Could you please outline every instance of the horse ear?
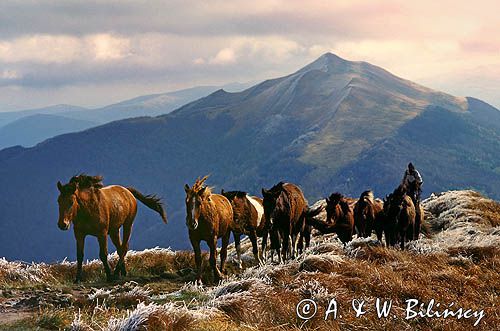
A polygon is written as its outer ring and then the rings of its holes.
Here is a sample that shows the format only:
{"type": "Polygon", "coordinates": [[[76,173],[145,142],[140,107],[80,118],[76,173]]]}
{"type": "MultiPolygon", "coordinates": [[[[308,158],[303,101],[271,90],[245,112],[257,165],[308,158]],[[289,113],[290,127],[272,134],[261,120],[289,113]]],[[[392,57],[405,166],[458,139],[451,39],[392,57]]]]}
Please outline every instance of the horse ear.
{"type": "Polygon", "coordinates": [[[202,188],[201,188],[199,192],[199,195],[202,197],[204,197],[206,190],[207,187],[206,186],[202,188]]]}
{"type": "Polygon", "coordinates": [[[221,189],[221,195],[224,195],[225,192],[224,189],[221,189]]]}
{"type": "Polygon", "coordinates": [[[62,192],[63,185],[62,185],[60,181],[57,182],[57,187],[60,192],[62,192]]]}
{"type": "Polygon", "coordinates": [[[185,192],[187,193],[190,189],[189,185],[187,184],[185,184],[184,187],[185,192]]]}
{"type": "Polygon", "coordinates": [[[262,195],[265,196],[267,195],[268,191],[266,189],[262,188],[262,195]]]}
{"type": "Polygon", "coordinates": [[[328,205],[330,202],[330,201],[329,197],[326,197],[325,200],[328,205]]]}

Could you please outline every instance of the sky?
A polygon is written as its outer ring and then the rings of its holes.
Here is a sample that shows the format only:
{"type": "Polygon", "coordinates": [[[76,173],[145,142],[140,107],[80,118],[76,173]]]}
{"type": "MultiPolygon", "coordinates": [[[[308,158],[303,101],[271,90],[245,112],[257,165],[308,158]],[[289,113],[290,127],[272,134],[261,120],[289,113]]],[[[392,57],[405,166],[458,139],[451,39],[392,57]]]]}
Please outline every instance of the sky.
{"type": "Polygon", "coordinates": [[[89,107],[97,107],[141,95],[165,92],[200,85],[220,85],[236,82],[257,82],[291,73],[328,51],[349,60],[366,61],[384,68],[399,76],[433,88],[459,96],[475,96],[500,108],[500,2],[496,0],[457,1],[405,0],[368,1],[352,0],[321,1],[269,0],[194,1],[90,0],[81,1],[69,0],[27,0],[19,1],[1,0],[0,5],[0,112],[65,103],[89,107]]]}

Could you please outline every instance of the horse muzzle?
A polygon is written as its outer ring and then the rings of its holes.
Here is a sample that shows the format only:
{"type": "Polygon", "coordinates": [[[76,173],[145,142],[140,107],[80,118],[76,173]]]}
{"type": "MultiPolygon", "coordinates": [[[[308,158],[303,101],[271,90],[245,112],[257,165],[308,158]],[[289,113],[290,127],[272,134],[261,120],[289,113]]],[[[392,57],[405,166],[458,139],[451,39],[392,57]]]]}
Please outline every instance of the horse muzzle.
{"type": "Polygon", "coordinates": [[[197,219],[193,221],[187,221],[186,224],[189,230],[195,230],[197,229],[199,224],[197,219]]]}
{"type": "Polygon", "coordinates": [[[58,225],[59,229],[60,229],[64,231],[69,230],[70,226],[70,225],[69,221],[68,223],[58,223],[58,225]]]}

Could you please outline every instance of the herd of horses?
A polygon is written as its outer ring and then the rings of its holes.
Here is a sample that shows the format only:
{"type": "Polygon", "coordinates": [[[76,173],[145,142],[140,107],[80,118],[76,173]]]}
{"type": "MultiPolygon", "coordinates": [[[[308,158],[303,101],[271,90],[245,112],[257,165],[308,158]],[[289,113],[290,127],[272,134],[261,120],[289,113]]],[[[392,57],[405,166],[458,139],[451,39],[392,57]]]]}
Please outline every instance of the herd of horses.
{"type": "MultiPolygon", "coordinates": [[[[387,247],[399,244],[403,250],[407,241],[418,239],[423,222],[424,212],[420,204],[414,202],[407,193],[407,188],[402,184],[383,200],[375,199],[372,191],[364,191],[358,200],[349,198],[335,192],[325,199],[326,204],[313,208],[309,207],[301,189],[296,184],[280,182],[269,189],[262,189],[262,198],[250,195],[242,191],[223,191],[219,194],[213,193],[211,188],[205,185],[208,176],[197,179],[192,186],[185,184],[186,223],[190,241],[194,250],[197,273],[197,281],[201,281],[202,259],[200,243],[205,240],[209,248],[209,261],[216,284],[221,278],[224,270],[230,236],[233,232],[238,266],[242,268],[240,238],[242,234],[249,236],[255,261],[262,266],[267,260],[267,245],[269,236],[271,261],[277,252],[278,264],[287,259],[294,258],[310,245],[312,227],[323,233],[336,233],[339,239],[345,246],[356,233],[358,237],[369,237],[374,231],[380,243],[384,234],[387,247]],[[217,243],[219,238],[223,242],[220,251],[220,269],[217,265],[217,243]],[[316,218],[326,208],[326,221],[316,218]],[[258,248],[258,237],[262,237],[262,248],[258,248]]],[[[134,188],[115,185],[103,187],[101,176],[90,176],[83,174],[72,177],[64,186],[58,181],[59,229],[68,230],[72,222],[77,246],[77,265],[76,282],[82,281],[82,268],[85,236],[90,235],[97,237],[100,249],[99,253],[108,281],[113,280],[126,275],[125,260],[133,222],[137,212],[137,200],[158,213],[167,224],[166,212],[160,199],[154,195],[144,195],[134,188]],[[107,238],[108,234],[117,250],[119,259],[112,273],[108,261],[107,238]],[[123,234],[120,240],[120,230],[123,226],[123,234]]]]}

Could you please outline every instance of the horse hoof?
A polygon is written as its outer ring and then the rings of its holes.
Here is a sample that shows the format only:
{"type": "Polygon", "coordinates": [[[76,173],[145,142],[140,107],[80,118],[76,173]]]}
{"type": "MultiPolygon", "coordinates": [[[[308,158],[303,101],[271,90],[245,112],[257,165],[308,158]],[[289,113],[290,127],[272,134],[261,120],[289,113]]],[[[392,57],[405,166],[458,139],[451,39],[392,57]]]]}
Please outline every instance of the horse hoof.
{"type": "Polygon", "coordinates": [[[77,278],[72,282],[75,284],[80,284],[82,280],[80,279],[82,278],[77,278]]]}

